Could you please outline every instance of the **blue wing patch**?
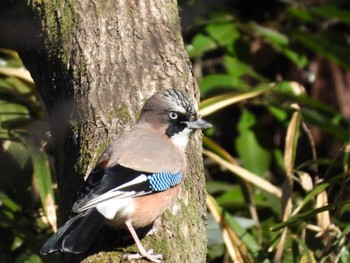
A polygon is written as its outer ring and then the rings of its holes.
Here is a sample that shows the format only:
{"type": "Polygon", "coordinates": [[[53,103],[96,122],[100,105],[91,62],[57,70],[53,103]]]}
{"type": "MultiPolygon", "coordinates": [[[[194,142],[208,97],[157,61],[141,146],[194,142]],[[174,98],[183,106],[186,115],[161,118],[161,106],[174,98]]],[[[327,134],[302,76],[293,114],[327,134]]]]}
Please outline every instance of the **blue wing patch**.
{"type": "Polygon", "coordinates": [[[126,198],[130,198],[150,194],[153,192],[159,192],[167,190],[181,183],[183,176],[182,172],[174,173],[169,172],[147,173],[138,171],[118,165],[104,169],[99,169],[93,170],[79,195],[77,200],[74,205],[72,211],[75,213],[79,213],[96,206],[102,203],[113,199],[117,200],[126,198]]]}
{"type": "Polygon", "coordinates": [[[182,178],[182,172],[175,173],[165,172],[162,172],[153,174],[147,176],[148,182],[149,180],[150,187],[152,191],[157,192],[164,191],[179,184],[181,182],[182,178]]]}

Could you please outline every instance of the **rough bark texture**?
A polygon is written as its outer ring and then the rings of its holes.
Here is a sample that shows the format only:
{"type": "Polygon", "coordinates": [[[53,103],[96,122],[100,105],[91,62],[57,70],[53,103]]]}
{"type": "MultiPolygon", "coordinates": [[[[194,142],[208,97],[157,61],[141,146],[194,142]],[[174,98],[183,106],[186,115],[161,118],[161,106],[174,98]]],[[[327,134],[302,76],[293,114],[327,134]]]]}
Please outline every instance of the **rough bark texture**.
{"type": "MultiPolygon", "coordinates": [[[[30,30],[19,27],[14,29],[11,37],[25,64],[30,71],[39,90],[49,115],[52,135],[54,144],[59,194],[60,223],[66,219],[77,191],[82,183],[82,177],[88,173],[99,155],[117,135],[134,124],[144,101],[157,90],[173,87],[183,90],[198,100],[198,90],[192,74],[190,62],[183,47],[176,1],[122,0],[107,1],[103,0],[55,1],[48,0],[34,1],[27,6],[27,1],[7,1],[1,6],[10,8],[14,16],[21,9],[30,20],[28,24],[30,30]]],[[[184,188],[178,201],[161,219],[156,221],[154,234],[141,240],[146,247],[165,254],[166,262],[204,262],[206,253],[205,218],[205,193],[200,141],[198,133],[188,149],[189,167],[184,188]]],[[[84,262],[117,262],[123,252],[104,252],[88,257],[84,262]]],[[[136,246],[125,248],[125,251],[137,251],[136,246]]]]}

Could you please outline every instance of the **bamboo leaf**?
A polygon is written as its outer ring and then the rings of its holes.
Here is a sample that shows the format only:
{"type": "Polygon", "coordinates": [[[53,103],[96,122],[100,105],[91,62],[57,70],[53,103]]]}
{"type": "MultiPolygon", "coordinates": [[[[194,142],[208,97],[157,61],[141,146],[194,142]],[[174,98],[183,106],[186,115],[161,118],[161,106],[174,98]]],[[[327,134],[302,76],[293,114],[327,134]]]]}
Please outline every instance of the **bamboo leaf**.
{"type": "Polygon", "coordinates": [[[315,7],[311,9],[311,13],[312,12],[321,16],[332,19],[337,18],[338,20],[347,24],[350,24],[350,11],[344,9],[329,5],[320,5],[322,6],[315,7]]]}
{"type": "Polygon", "coordinates": [[[312,217],[316,215],[325,211],[329,211],[334,209],[340,206],[349,205],[350,205],[350,201],[340,201],[314,209],[311,209],[307,211],[291,217],[286,221],[277,224],[270,228],[271,231],[276,231],[280,229],[288,226],[289,227],[294,225],[300,222],[304,222],[308,220],[312,217]]]}
{"type": "Polygon", "coordinates": [[[41,202],[46,216],[50,224],[55,232],[57,229],[57,220],[54,195],[52,187],[51,173],[49,164],[47,156],[44,152],[39,150],[28,140],[24,140],[25,145],[29,148],[32,154],[31,156],[33,167],[35,179],[38,189],[41,202]]]}
{"type": "MultiPolygon", "coordinates": [[[[286,177],[282,187],[282,207],[283,215],[282,220],[285,221],[290,217],[292,210],[293,179],[293,175],[295,163],[295,158],[299,131],[300,121],[300,110],[298,105],[292,105],[296,110],[293,115],[288,127],[285,141],[284,162],[285,169],[286,173],[286,177]]],[[[282,232],[280,240],[277,246],[277,250],[274,259],[276,262],[280,262],[284,251],[285,244],[287,232],[287,227],[281,231],[282,232]]]]}
{"type": "Polygon", "coordinates": [[[314,199],[315,195],[316,196],[327,188],[331,184],[327,183],[325,183],[318,186],[307,195],[297,207],[296,207],[291,215],[294,216],[299,213],[300,210],[307,204],[314,199]]]}
{"type": "Polygon", "coordinates": [[[19,78],[33,84],[34,82],[29,72],[23,68],[12,68],[0,67],[0,74],[1,74],[5,75],[19,78]]]}
{"type": "Polygon", "coordinates": [[[217,143],[213,140],[206,136],[203,136],[202,142],[203,140],[203,145],[206,149],[211,151],[227,161],[232,162],[230,163],[238,164],[238,162],[224,149],[217,143]]]}
{"type": "Polygon", "coordinates": [[[12,212],[17,212],[22,210],[20,206],[10,198],[4,193],[0,191],[0,207],[2,207],[4,205],[9,208],[12,212]]]}
{"type": "Polygon", "coordinates": [[[247,90],[251,87],[242,80],[236,76],[229,75],[227,74],[212,74],[210,75],[204,76],[201,80],[199,84],[201,95],[206,96],[207,93],[212,90],[220,88],[226,88],[232,90],[247,90]]]}
{"type": "MultiPolygon", "coordinates": [[[[318,226],[323,230],[324,230],[328,229],[331,224],[330,214],[329,211],[325,211],[316,215],[317,223],[318,226]]],[[[319,193],[316,198],[316,208],[322,207],[328,204],[328,197],[326,191],[323,191],[319,193]]]]}
{"type": "Polygon", "coordinates": [[[226,246],[231,258],[235,262],[254,262],[246,247],[244,243],[234,231],[230,228],[228,223],[224,216],[223,217],[221,209],[216,202],[214,198],[209,195],[207,198],[207,205],[209,210],[213,216],[215,220],[221,227],[224,240],[226,246]]]}
{"type": "Polygon", "coordinates": [[[288,128],[285,142],[285,146],[284,159],[286,172],[287,176],[291,176],[294,170],[295,162],[295,158],[296,154],[297,144],[299,133],[300,119],[299,106],[295,105],[292,105],[296,110],[293,115],[288,128]]]}
{"type": "Polygon", "coordinates": [[[205,116],[209,115],[219,110],[228,106],[236,103],[242,101],[256,97],[269,91],[272,88],[263,88],[261,89],[257,89],[252,91],[239,93],[230,93],[222,95],[216,96],[212,98],[205,100],[200,104],[199,111],[200,115],[204,117],[205,116]]]}
{"type": "Polygon", "coordinates": [[[257,187],[265,191],[274,195],[279,198],[283,195],[282,194],[281,190],[276,187],[269,182],[260,177],[237,165],[231,163],[223,159],[217,155],[209,151],[205,150],[203,150],[203,154],[215,161],[244,180],[245,180],[251,183],[257,187]]]}

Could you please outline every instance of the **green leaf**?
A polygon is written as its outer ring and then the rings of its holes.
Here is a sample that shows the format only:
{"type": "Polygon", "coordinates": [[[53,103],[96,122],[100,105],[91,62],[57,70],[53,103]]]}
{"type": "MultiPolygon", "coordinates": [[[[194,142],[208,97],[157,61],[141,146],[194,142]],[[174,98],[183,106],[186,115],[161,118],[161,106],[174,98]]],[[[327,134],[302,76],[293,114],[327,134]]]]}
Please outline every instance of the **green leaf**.
{"type": "Polygon", "coordinates": [[[289,44],[289,40],[287,36],[273,29],[269,28],[253,23],[251,23],[252,28],[258,33],[262,36],[268,40],[272,43],[277,45],[278,46],[286,46],[289,44]]]}
{"type": "Polygon", "coordinates": [[[315,197],[329,187],[330,184],[329,183],[325,183],[318,186],[309,193],[307,195],[299,204],[295,209],[292,214],[292,216],[293,216],[299,213],[300,210],[304,207],[310,202],[314,200],[315,197]]]}
{"type": "Polygon", "coordinates": [[[200,81],[199,85],[201,93],[201,95],[205,96],[209,91],[214,90],[220,88],[229,88],[233,90],[246,90],[250,88],[251,87],[245,83],[247,82],[245,82],[236,76],[224,74],[210,74],[212,75],[207,75],[200,81]]]}
{"type": "Polygon", "coordinates": [[[14,261],[14,263],[41,263],[43,262],[39,256],[35,254],[34,254],[30,251],[26,250],[18,255],[18,256],[14,261]]]}
{"type": "Polygon", "coordinates": [[[295,51],[290,48],[289,47],[289,40],[287,36],[275,30],[269,28],[254,24],[252,24],[254,29],[264,38],[269,42],[270,42],[273,47],[283,54],[295,64],[300,68],[304,68],[308,63],[308,61],[307,57],[303,54],[299,54],[295,51]]]}
{"type": "Polygon", "coordinates": [[[240,187],[236,185],[235,187],[231,188],[231,190],[223,193],[223,194],[216,198],[216,200],[220,206],[227,208],[236,209],[246,206],[246,203],[242,192],[240,187]]]}
{"type": "Polygon", "coordinates": [[[271,159],[271,154],[267,148],[262,145],[262,141],[258,139],[258,135],[262,136],[264,132],[263,129],[257,127],[257,123],[254,114],[247,110],[248,109],[243,109],[237,127],[239,134],[236,140],[236,148],[241,159],[244,167],[250,171],[261,176],[265,173],[270,165],[271,159]]]}
{"type": "Polygon", "coordinates": [[[0,208],[3,204],[4,205],[9,208],[12,212],[17,212],[22,210],[20,206],[10,198],[4,193],[0,191],[0,208]]]}
{"type": "Polygon", "coordinates": [[[19,246],[22,246],[24,242],[23,237],[21,237],[17,235],[16,235],[13,240],[11,247],[12,252],[13,251],[19,248],[21,247],[19,246]]]}
{"type": "Polygon", "coordinates": [[[306,256],[306,259],[308,260],[302,259],[298,261],[301,262],[316,262],[312,252],[309,247],[305,244],[305,240],[304,239],[300,239],[295,236],[292,235],[292,238],[296,241],[299,246],[298,247],[298,252],[297,250],[294,256],[293,254],[293,258],[299,257],[302,255],[306,256]],[[300,250],[302,251],[299,251],[300,250]]]}
{"type": "Polygon", "coordinates": [[[272,100],[268,103],[274,107],[281,107],[282,110],[289,110],[282,105],[288,100],[293,101],[299,104],[301,108],[304,121],[310,124],[314,125],[318,127],[325,132],[331,134],[341,141],[346,142],[349,137],[349,133],[347,129],[345,124],[346,122],[337,110],[322,102],[318,100],[302,95],[295,95],[293,91],[289,91],[288,85],[289,86],[288,82],[285,82],[276,84],[276,89],[272,90],[273,94],[278,96],[271,96],[272,100]],[[283,101],[280,101],[282,97],[283,101]]]}
{"type": "Polygon", "coordinates": [[[24,106],[17,103],[13,103],[3,97],[0,92],[0,122],[2,126],[4,122],[18,118],[29,117],[29,113],[27,108],[24,106]]]}
{"type": "Polygon", "coordinates": [[[350,262],[350,254],[349,249],[341,249],[340,256],[340,261],[338,261],[342,263],[346,263],[350,262]]]}
{"type": "Polygon", "coordinates": [[[343,242],[344,238],[346,238],[346,237],[350,232],[350,225],[347,225],[340,235],[337,238],[333,243],[332,246],[335,246],[342,242],[343,242]]]}
{"type": "Polygon", "coordinates": [[[238,39],[240,35],[236,25],[232,23],[213,23],[211,24],[210,24],[205,28],[209,36],[210,36],[222,46],[231,45],[233,45],[234,41],[238,39]]]}
{"type": "MultiPolygon", "coordinates": [[[[284,81],[284,82],[277,83],[275,86],[276,88],[272,90],[273,93],[279,96],[287,97],[283,100],[291,101],[295,102],[303,106],[303,109],[306,105],[309,108],[322,112],[328,115],[338,115],[339,113],[337,110],[333,108],[319,100],[317,100],[305,95],[303,91],[299,89],[295,89],[292,84],[293,82],[284,81]]],[[[281,101],[277,101],[278,105],[279,104],[283,103],[281,101]]]]}
{"type": "MultiPolygon", "coordinates": [[[[226,245],[228,251],[231,258],[235,261],[237,260],[237,254],[239,254],[241,260],[248,262],[252,262],[252,257],[250,253],[249,254],[249,249],[246,245],[244,241],[248,241],[251,246],[254,250],[256,248],[252,244],[255,240],[250,241],[250,234],[244,229],[238,225],[237,229],[241,230],[237,233],[234,228],[233,229],[226,219],[226,215],[227,213],[223,211],[218,205],[216,201],[212,196],[208,195],[206,203],[209,210],[213,216],[215,220],[220,226],[224,234],[224,241],[226,245]],[[241,232],[247,232],[242,236],[240,234],[241,232]]],[[[260,251],[260,248],[256,249],[260,251]]]]}
{"type": "Polygon", "coordinates": [[[326,18],[334,19],[335,18],[342,22],[347,23],[345,24],[350,24],[350,11],[343,8],[338,8],[334,6],[326,5],[322,5],[317,7],[311,8],[311,12],[312,12],[318,15],[322,16],[326,18]]]}
{"type": "Polygon", "coordinates": [[[303,117],[306,122],[309,123],[318,127],[325,132],[326,132],[332,135],[340,140],[344,142],[347,142],[349,138],[349,134],[348,130],[341,125],[336,122],[335,122],[328,116],[327,116],[321,112],[315,110],[310,108],[303,108],[303,117]]]}
{"type": "Polygon", "coordinates": [[[217,46],[217,45],[213,39],[203,34],[197,34],[193,39],[191,45],[188,45],[186,48],[188,53],[190,57],[197,57],[201,56],[206,52],[213,50],[218,47],[217,46]]]}
{"type": "Polygon", "coordinates": [[[211,213],[208,214],[207,226],[208,244],[208,246],[218,245],[220,244],[224,244],[224,241],[222,236],[220,227],[216,222],[211,213]]]}
{"type": "Polygon", "coordinates": [[[30,149],[32,154],[31,156],[33,167],[35,177],[39,192],[40,199],[46,215],[49,222],[55,230],[56,226],[56,219],[55,200],[53,191],[52,186],[51,173],[49,164],[47,156],[44,152],[37,149],[29,140],[24,140],[25,145],[30,149]]]}
{"type": "Polygon", "coordinates": [[[288,117],[288,112],[287,114],[286,110],[280,108],[273,105],[268,105],[267,108],[272,115],[278,120],[281,122],[286,122],[286,121],[288,117]]]}
{"type": "MultiPolygon", "coordinates": [[[[20,169],[24,169],[25,166],[27,162],[30,157],[30,154],[28,150],[22,143],[14,141],[7,141],[6,146],[5,148],[7,153],[16,161],[19,166],[20,169]]],[[[15,178],[17,176],[16,174],[15,178]]]]}
{"type": "Polygon", "coordinates": [[[209,24],[231,22],[235,19],[233,18],[235,18],[231,11],[224,10],[216,10],[214,11],[209,13],[209,19],[206,18],[205,21],[206,24],[211,23],[209,24]]]}
{"type": "Polygon", "coordinates": [[[292,81],[283,81],[275,84],[276,92],[278,92],[280,91],[284,93],[293,95],[298,96],[307,94],[306,93],[305,88],[300,84],[296,82],[292,81]]]}
{"type": "Polygon", "coordinates": [[[257,73],[247,64],[241,61],[237,58],[227,55],[225,56],[224,57],[224,64],[226,69],[230,75],[235,77],[237,78],[241,77],[245,75],[254,78],[263,82],[267,82],[267,79],[257,73]]]}
{"type": "Polygon", "coordinates": [[[292,15],[302,21],[306,22],[310,22],[314,19],[313,18],[309,11],[306,11],[298,8],[294,6],[293,6],[289,8],[288,9],[288,13],[292,15]]]}
{"type": "Polygon", "coordinates": [[[260,250],[261,249],[260,245],[256,242],[252,235],[248,234],[250,233],[240,225],[235,218],[234,218],[228,213],[224,211],[223,214],[228,224],[232,229],[241,239],[251,253],[256,256],[260,250]]]}
{"type": "Polygon", "coordinates": [[[208,181],[207,181],[206,185],[208,194],[212,194],[220,192],[226,192],[232,190],[235,186],[235,185],[225,182],[218,181],[212,180],[208,181]]]}
{"type": "Polygon", "coordinates": [[[350,201],[339,201],[341,202],[337,202],[327,205],[323,206],[319,208],[309,210],[303,213],[298,214],[298,215],[290,217],[287,221],[282,222],[271,227],[271,231],[276,231],[280,229],[288,226],[289,227],[301,222],[307,222],[309,219],[317,214],[321,213],[325,211],[330,211],[338,207],[339,207],[350,204],[350,201]]]}
{"type": "Polygon", "coordinates": [[[348,58],[350,55],[350,45],[347,39],[348,38],[344,33],[333,30],[328,30],[325,32],[323,32],[316,35],[309,33],[299,31],[295,31],[293,34],[300,42],[315,52],[326,58],[335,62],[346,69],[350,69],[350,64],[348,58]]]}
{"type": "Polygon", "coordinates": [[[303,54],[299,54],[291,49],[284,47],[280,49],[282,53],[283,54],[291,61],[300,68],[304,68],[308,64],[308,60],[306,56],[303,54]]]}

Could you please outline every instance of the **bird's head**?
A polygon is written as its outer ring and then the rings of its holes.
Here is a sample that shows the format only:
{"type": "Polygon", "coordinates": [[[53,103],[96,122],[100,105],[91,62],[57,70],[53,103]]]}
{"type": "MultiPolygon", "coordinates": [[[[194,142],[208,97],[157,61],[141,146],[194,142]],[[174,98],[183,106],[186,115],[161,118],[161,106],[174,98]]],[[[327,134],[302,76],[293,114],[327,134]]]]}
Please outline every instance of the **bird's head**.
{"type": "Polygon", "coordinates": [[[142,110],[140,121],[142,122],[146,122],[153,128],[158,130],[164,134],[176,145],[185,148],[187,145],[191,132],[198,129],[206,129],[212,126],[209,122],[199,118],[197,111],[192,101],[181,91],[174,89],[169,89],[167,90],[159,91],[147,100],[142,110]]]}

